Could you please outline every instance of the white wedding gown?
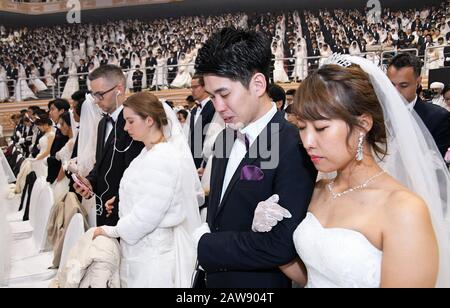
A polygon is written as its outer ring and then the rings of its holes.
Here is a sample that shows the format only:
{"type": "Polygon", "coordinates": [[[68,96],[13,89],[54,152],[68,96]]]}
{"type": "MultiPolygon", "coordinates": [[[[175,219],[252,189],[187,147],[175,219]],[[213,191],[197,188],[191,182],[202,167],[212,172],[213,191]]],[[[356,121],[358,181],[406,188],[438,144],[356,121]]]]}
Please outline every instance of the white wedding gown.
{"type": "Polygon", "coordinates": [[[9,99],[9,91],[7,85],[6,79],[7,79],[6,73],[7,72],[2,69],[0,69],[0,102],[2,102],[8,99],[9,99]]]}
{"type": "Polygon", "coordinates": [[[324,228],[319,221],[312,213],[308,212],[306,217],[303,221],[297,228],[293,235],[296,249],[307,270],[308,279],[307,288],[380,288],[381,272],[382,252],[372,245],[362,233],[350,229],[338,228],[324,228]]]}
{"type": "Polygon", "coordinates": [[[79,82],[77,74],[77,69],[75,65],[73,64],[70,69],[69,71],[69,75],[70,75],[67,81],[62,94],[61,97],[65,99],[71,99],[72,94],[73,94],[79,90],[79,82]]]}

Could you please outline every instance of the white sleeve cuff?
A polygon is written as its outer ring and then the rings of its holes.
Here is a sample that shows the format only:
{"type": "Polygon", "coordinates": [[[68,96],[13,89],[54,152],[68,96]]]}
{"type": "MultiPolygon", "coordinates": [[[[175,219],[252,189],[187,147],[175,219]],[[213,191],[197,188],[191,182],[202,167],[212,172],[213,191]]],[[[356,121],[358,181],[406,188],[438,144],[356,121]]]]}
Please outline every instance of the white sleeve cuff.
{"type": "Polygon", "coordinates": [[[120,238],[120,236],[118,232],[118,228],[117,227],[107,226],[103,226],[101,227],[108,237],[113,238],[120,238]]]}

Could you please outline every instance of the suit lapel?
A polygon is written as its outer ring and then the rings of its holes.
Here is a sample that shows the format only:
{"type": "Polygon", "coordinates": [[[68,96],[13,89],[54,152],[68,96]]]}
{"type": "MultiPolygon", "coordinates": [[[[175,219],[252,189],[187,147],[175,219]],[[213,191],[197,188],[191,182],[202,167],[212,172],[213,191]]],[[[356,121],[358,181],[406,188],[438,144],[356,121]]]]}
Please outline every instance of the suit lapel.
{"type": "MultiPolygon", "coordinates": [[[[261,160],[260,150],[270,151],[272,144],[272,140],[276,140],[277,136],[282,128],[282,116],[280,112],[277,112],[267,126],[263,130],[252,145],[239,165],[234,174],[228,185],[223,197],[220,202],[220,197],[222,193],[222,189],[220,189],[220,193],[218,201],[220,204],[216,213],[216,217],[225,206],[228,198],[234,187],[240,178],[242,168],[247,165],[254,165],[256,162],[261,160]],[[267,142],[261,143],[262,139],[261,136],[267,136],[267,142]],[[278,129],[272,129],[272,124],[279,124],[278,129]],[[251,155],[257,157],[250,157],[250,153],[251,155]],[[257,155],[252,154],[257,152],[257,155]]],[[[226,164],[223,171],[223,175],[221,183],[223,187],[223,180],[226,170],[226,164]]]]}
{"type": "Polygon", "coordinates": [[[213,104],[210,100],[205,104],[205,107],[203,108],[201,113],[202,119],[206,119],[210,114],[213,109],[214,111],[213,104]]]}
{"type": "Polygon", "coordinates": [[[96,161],[98,161],[98,163],[103,156],[105,135],[106,125],[107,123],[106,118],[103,118],[99,123],[98,135],[97,144],[97,150],[96,161]]]}

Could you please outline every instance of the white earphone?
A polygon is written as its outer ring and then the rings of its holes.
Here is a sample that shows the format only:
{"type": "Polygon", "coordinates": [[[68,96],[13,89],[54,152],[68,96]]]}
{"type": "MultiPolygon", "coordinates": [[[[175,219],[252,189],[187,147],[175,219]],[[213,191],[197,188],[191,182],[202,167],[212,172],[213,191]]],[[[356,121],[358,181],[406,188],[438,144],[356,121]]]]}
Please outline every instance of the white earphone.
{"type": "MultiPolygon", "coordinates": [[[[105,172],[104,180],[107,185],[107,189],[102,193],[100,197],[97,196],[100,202],[100,204],[96,204],[97,214],[98,216],[102,216],[103,212],[103,203],[102,199],[105,194],[109,191],[110,187],[110,185],[107,179],[107,177],[111,171],[113,166],[115,155],[116,152],[120,153],[124,153],[128,151],[131,147],[134,141],[133,139],[130,144],[123,150],[119,150],[117,147],[117,138],[114,138],[113,149],[113,153],[111,159],[110,165],[106,173],[105,172]]],[[[114,136],[117,136],[117,121],[116,122],[115,120],[113,129],[114,131],[114,136]]],[[[118,103],[117,99],[121,92],[119,89],[116,94],[116,108],[118,108],[118,103]]]]}

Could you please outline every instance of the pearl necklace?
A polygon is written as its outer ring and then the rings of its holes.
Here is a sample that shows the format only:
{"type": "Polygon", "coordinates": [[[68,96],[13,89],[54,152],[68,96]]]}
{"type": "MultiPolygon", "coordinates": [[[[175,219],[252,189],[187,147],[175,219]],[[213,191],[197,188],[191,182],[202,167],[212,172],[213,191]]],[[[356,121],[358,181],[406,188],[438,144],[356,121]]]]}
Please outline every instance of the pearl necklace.
{"type": "Polygon", "coordinates": [[[339,193],[335,193],[333,190],[333,186],[335,181],[334,178],[327,186],[328,190],[330,193],[332,197],[332,199],[337,199],[335,198],[341,197],[351,192],[352,192],[366,188],[371,181],[385,173],[386,171],[383,170],[382,172],[376,174],[368,179],[362,184],[351,188],[339,193]]]}

